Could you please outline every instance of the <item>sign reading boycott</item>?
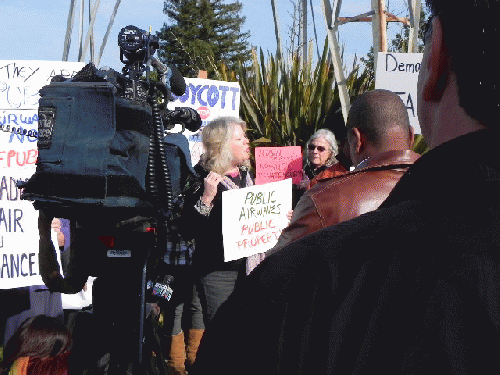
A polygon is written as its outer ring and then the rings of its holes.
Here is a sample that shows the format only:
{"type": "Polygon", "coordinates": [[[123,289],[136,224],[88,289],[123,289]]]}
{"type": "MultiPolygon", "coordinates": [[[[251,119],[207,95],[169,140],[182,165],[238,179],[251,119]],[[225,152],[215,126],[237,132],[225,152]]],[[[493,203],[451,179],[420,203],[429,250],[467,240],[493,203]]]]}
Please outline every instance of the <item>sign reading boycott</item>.
{"type": "Polygon", "coordinates": [[[303,175],[302,170],[302,163],[301,146],[288,146],[286,147],[257,147],[255,150],[256,172],[256,183],[257,185],[284,180],[288,178],[292,178],[292,183],[295,184],[299,183],[302,179],[303,175]]]}
{"type": "Polygon", "coordinates": [[[417,112],[417,84],[420,67],[423,54],[419,53],[387,53],[379,52],[378,54],[375,89],[384,89],[392,91],[399,95],[405,104],[408,112],[410,123],[413,127],[416,134],[421,134],[420,126],[418,121],[417,112]]]}
{"type": "Polygon", "coordinates": [[[224,255],[225,261],[229,261],[265,252],[275,245],[281,232],[288,224],[287,214],[292,208],[292,185],[291,178],[287,180],[260,185],[255,185],[247,188],[224,191],[222,195],[222,208],[223,216],[222,220],[223,232],[224,255]]]}
{"type": "Polygon", "coordinates": [[[54,76],[59,75],[70,78],[83,67],[85,63],[52,62],[44,61],[0,61],[0,268],[0,289],[4,289],[43,284],[38,267],[38,215],[31,202],[19,200],[21,192],[16,185],[16,181],[28,179],[34,172],[37,155],[38,109],[39,90],[49,83],[54,76]]]}
{"type": "Polygon", "coordinates": [[[184,131],[189,143],[193,165],[197,163],[203,151],[201,143],[201,132],[203,127],[210,121],[218,117],[227,116],[239,118],[240,92],[240,88],[238,82],[228,82],[211,80],[196,78],[185,78],[186,88],[184,95],[178,97],[173,101],[168,104],[168,108],[172,110],[178,107],[189,107],[197,110],[202,120],[202,128],[196,132],[184,131]]]}

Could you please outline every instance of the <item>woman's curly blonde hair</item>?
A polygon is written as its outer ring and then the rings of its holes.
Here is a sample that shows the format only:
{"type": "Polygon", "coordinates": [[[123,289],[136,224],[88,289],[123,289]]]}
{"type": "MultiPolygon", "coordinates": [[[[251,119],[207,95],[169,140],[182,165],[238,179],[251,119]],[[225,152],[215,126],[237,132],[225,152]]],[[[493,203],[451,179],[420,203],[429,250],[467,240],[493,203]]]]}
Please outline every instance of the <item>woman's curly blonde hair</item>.
{"type": "MultiPolygon", "coordinates": [[[[202,129],[202,142],[205,150],[200,160],[201,165],[207,170],[223,175],[233,167],[233,155],[231,147],[231,143],[235,132],[236,126],[240,126],[246,132],[246,123],[241,119],[234,117],[220,117],[213,120],[206,126],[202,129]]],[[[243,166],[249,168],[250,166],[250,161],[246,160],[243,166]]]]}

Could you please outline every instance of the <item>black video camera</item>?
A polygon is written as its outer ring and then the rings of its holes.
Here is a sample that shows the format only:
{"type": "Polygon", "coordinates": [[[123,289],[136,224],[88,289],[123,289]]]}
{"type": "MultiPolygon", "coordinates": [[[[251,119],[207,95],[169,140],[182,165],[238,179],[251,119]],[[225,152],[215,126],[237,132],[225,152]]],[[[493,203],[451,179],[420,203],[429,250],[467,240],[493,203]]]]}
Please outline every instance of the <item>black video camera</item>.
{"type": "Polygon", "coordinates": [[[88,64],[70,80],[56,79],[40,90],[39,112],[39,155],[36,171],[30,179],[21,185],[24,189],[21,199],[34,200],[35,207],[49,211],[57,217],[74,218],[104,216],[116,221],[139,215],[146,216],[168,215],[172,200],[170,176],[166,161],[164,140],[165,132],[178,123],[192,131],[196,131],[201,125],[201,120],[197,112],[190,108],[178,108],[172,111],[166,108],[171,92],[177,95],[183,94],[186,86],[182,77],[176,69],[165,65],[153,56],[159,45],[158,38],[134,26],[127,26],[120,31],[118,37],[121,59],[125,66],[121,73],[111,69],[98,69],[92,64],[88,64]],[[158,73],[161,82],[153,82],[149,76],[149,70],[152,66],[158,73]]]}

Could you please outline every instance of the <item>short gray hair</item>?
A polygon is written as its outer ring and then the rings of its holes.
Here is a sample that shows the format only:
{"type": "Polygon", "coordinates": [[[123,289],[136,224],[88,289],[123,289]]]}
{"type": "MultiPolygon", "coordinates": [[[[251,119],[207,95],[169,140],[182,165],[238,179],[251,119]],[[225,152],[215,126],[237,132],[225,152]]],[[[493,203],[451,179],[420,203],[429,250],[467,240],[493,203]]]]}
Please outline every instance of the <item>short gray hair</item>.
{"type": "Polygon", "coordinates": [[[331,166],[337,162],[336,156],[338,153],[338,146],[337,141],[333,132],[326,128],[322,128],[317,130],[310,138],[307,142],[305,148],[304,157],[304,161],[309,164],[307,153],[308,147],[311,142],[316,139],[320,138],[324,138],[328,144],[331,151],[331,154],[326,163],[326,166],[331,166]]]}

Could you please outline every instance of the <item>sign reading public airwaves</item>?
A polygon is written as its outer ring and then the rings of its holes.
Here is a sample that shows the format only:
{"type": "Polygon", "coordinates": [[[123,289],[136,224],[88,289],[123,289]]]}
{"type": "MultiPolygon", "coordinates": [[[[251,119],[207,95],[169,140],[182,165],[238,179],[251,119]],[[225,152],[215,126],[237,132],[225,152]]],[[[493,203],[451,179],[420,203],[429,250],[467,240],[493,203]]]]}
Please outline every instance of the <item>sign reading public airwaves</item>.
{"type": "Polygon", "coordinates": [[[222,193],[222,219],[224,254],[224,261],[229,261],[265,252],[273,247],[277,242],[282,230],[288,225],[288,219],[286,215],[292,208],[292,178],[280,181],[251,186],[246,188],[229,190],[222,193]]]}
{"type": "Polygon", "coordinates": [[[423,53],[385,53],[379,52],[378,54],[375,89],[386,89],[394,92],[399,95],[405,104],[408,112],[410,123],[413,127],[416,134],[421,134],[420,126],[418,121],[417,112],[417,82],[423,53]]]}
{"type": "Polygon", "coordinates": [[[34,172],[37,157],[38,103],[39,97],[38,93],[41,88],[50,83],[52,76],[61,75],[70,78],[83,67],[83,63],[36,61],[0,61],[0,290],[32,285],[44,285],[38,270],[38,214],[30,202],[20,200],[20,191],[16,186],[16,181],[28,179],[34,172]]]}
{"type": "Polygon", "coordinates": [[[195,109],[199,113],[202,120],[202,126],[199,131],[193,133],[187,130],[184,133],[188,138],[193,166],[197,163],[203,151],[201,140],[201,133],[204,126],[210,121],[218,117],[227,116],[239,118],[240,92],[240,88],[238,82],[227,82],[196,78],[185,78],[186,88],[184,95],[175,98],[176,100],[168,104],[168,108],[172,110],[177,107],[189,107],[195,109]]]}

